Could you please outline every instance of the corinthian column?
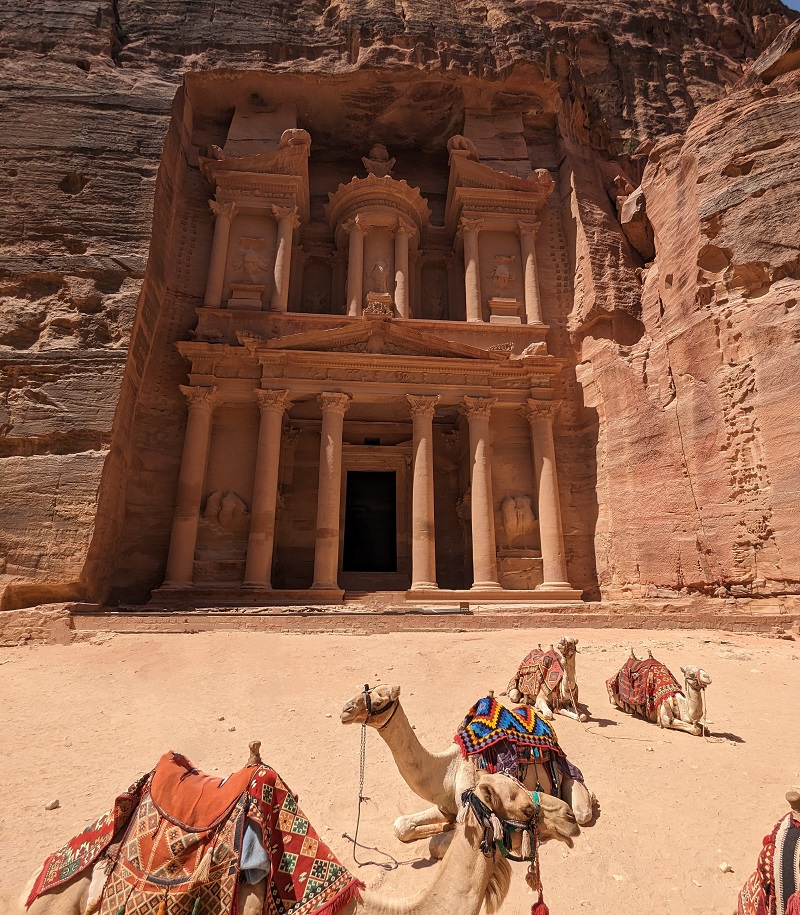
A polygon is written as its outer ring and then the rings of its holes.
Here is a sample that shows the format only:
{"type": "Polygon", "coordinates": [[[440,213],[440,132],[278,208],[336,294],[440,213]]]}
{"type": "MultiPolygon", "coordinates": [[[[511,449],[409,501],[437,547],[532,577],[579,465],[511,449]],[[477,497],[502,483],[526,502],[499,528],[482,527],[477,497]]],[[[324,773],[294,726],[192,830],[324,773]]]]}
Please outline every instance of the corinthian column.
{"type": "Polygon", "coordinates": [[[433,437],[432,420],[439,396],[421,396],[405,395],[411,409],[413,428],[412,543],[412,590],[437,588],[435,552],[434,493],[433,437]]]}
{"type": "Polygon", "coordinates": [[[193,567],[202,492],[210,443],[213,412],[217,402],[217,388],[213,387],[180,386],[181,392],[186,396],[188,403],[188,413],[167,564],[165,586],[172,587],[192,587],[193,567]]]}
{"type": "Polygon", "coordinates": [[[271,588],[271,575],[276,523],[276,507],[282,426],[284,412],[290,404],[287,391],[265,390],[256,390],[255,395],[260,411],[260,420],[250,524],[244,585],[267,589],[271,588]]]}
{"type": "Polygon", "coordinates": [[[411,230],[401,221],[394,231],[395,294],[395,307],[400,318],[409,318],[409,241],[411,230]]]}
{"type": "Polygon", "coordinates": [[[347,278],[347,315],[353,317],[361,316],[363,295],[364,226],[357,216],[343,225],[344,229],[349,232],[349,244],[347,278]]]}
{"type": "Polygon", "coordinates": [[[273,311],[286,312],[288,304],[290,266],[292,249],[292,233],[300,224],[297,207],[284,207],[272,206],[272,212],[277,222],[277,231],[276,252],[274,268],[274,287],[270,306],[273,311]]]}
{"type": "Polygon", "coordinates": [[[479,268],[479,245],[478,234],[483,225],[483,220],[462,217],[460,221],[460,229],[463,235],[465,274],[466,314],[468,322],[483,322],[479,268]]]}
{"type": "Polygon", "coordinates": [[[318,399],[322,407],[322,419],[317,510],[315,556],[313,589],[333,590],[338,588],[338,563],[339,553],[342,446],[343,419],[351,398],[345,393],[326,393],[319,394],[318,399]]]}
{"type": "Polygon", "coordinates": [[[215,200],[209,200],[209,206],[215,216],[214,232],[211,250],[204,303],[205,307],[220,308],[222,302],[224,278],[231,224],[237,212],[237,205],[233,202],[222,203],[215,200]]]}
{"type": "Polygon", "coordinates": [[[534,470],[538,496],[539,527],[543,565],[543,584],[538,587],[544,590],[570,589],[567,573],[553,438],[553,420],[560,402],[528,399],[525,413],[530,423],[534,470]]]}
{"type": "Polygon", "coordinates": [[[493,496],[492,489],[489,420],[492,406],[496,403],[496,398],[474,398],[466,396],[464,400],[464,410],[469,426],[471,493],[471,520],[473,559],[473,589],[480,590],[500,588],[497,573],[493,496]]]}
{"type": "Polygon", "coordinates": [[[541,224],[537,222],[519,222],[518,227],[524,273],[524,296],[527,325],[543,325],[542,314],[538,281],[538,270],[535,246],[536,235],[541,224]]]}

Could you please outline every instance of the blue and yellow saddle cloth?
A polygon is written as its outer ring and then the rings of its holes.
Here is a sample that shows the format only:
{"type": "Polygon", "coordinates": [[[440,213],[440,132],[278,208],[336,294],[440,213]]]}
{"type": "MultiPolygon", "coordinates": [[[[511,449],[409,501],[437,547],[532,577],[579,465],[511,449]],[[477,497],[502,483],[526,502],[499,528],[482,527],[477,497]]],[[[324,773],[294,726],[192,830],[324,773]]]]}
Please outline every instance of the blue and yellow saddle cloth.
{"type": "MultiPolygon", "coordinates": [[[[507,753],[511,759],[518,758],[520,762],[541,756],[542,751],[547,750],[560,757],[565,757],[552,726],[537,714],[533,707],[523,706],[513,710],[507,709],[491,696],[481,699],[470,709],[453,738],[460,747],[464,757],[476,756],[485,762],[496,763],[498,769],[511,768],[503,765],[503,758],[507,753]]],[[[491,768],[483,764],[482,768],[491,768]]]]}

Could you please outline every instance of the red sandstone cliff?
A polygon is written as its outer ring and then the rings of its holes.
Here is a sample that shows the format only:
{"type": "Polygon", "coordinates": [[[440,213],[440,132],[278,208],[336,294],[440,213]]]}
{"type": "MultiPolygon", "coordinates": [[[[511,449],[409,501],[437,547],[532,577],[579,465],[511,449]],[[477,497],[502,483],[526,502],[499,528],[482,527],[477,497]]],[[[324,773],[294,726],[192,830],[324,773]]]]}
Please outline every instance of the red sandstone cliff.
{"type": "Polygon", "coordinates": [[[0,408],[0,532],[5,608],[61,597],[145,596],[161,575],[182,430],[170,426],[174,382],[186,370],[171,344],[191,328],[197,293],[170,272],[175,249],[193,231],[176,203],[192,184],[181,127],[183,75],[219,69],[358,76],[348,130],[377,117],[397,136],[417,109],[449,111],[441,135],[458,123],[464,98],[446,88],[464,76],[490,88],[494,106],[514,108],[519,93],[539,95],[540,109],[527,138],[533,165],[548,167],[560,181],[553,203],[563,250],[555,251],[550,349],[577,365],[582,389],[567,377],[559,442],[563,506],[575,583],[616,594],[649,587],[752,585],[795,588],[800,579],[792,516],[791,405],[797,402],[789,353],[796,351],[797,229],[789,214],[796,208],[797,87],[791,47],[772,52],[731,95],[725,94],[793,16],[775,0],[720,4],[639,3],[377,0],[288,3],[81,2],[44,7],[2,0],[5,133],[3,160],[5,199],[0,214],[0,352],[3,369],[0,408]],[[643,178],[645,205],[655,233],[656,264],[636,275],[644,260],[627,242],[611,199],[618,174],[638,184],[640,163],[629,155],[645,141],[658,141],[643,178]],[[396,88],[384,74],[408,79],[396,88]]]}

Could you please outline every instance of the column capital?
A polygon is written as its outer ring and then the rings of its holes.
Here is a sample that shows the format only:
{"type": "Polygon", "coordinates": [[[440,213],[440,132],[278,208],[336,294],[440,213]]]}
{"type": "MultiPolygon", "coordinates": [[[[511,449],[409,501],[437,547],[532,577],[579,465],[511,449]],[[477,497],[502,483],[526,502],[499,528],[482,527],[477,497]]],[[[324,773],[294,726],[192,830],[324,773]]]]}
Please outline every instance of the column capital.
{"type": "Polygon", "coordinates": [[[179,388],[187,399],[190,410],[196,409],[212,411],[219,401],[217,386],[204,387],[189,385],[180,385],[179,388]]]}
{"type": "Polygon", "coordinates": [[[406,398],[409,403],[412,417],[416,417],[420,416],[432,418],[434,414],[436,405],[440,399],[440,395],[426,396],[408,395],[407,393],[406,398]]]}
{"type": "Polygon", "coordinates": [[[236,202],[232,201],[223,202],[212,199],[208,201],[209,206],[215,217],[222,217],[231,220],[236,216],[238,209],[236,202]]]}
{"type": "Polygon", "coordinates": [[[489,420],[492,408],[497,401],[497,398],[478,398],[465,396],[462,410],[468,421],[475,419],[489,420]]]}
{"type": "Polygon", "coordinates": [[[261,389],[255,389],[254,395],[259,408],[262,412],[277,412],[281,414],[291,405],[292,400],[289,396],[289,392],[285,390],[261,389]]]}
{"type": "Polygon", "coordinates": [[[531,221],[519,221],[517,224],[517,230],[520,236],[531,236],[535,238],[538,231],[541,226],[541,222],[537,220],[531,221]]]}
{"type": "Polygon", "coordinates": [[[321,404],[323,413],[330,412],[336,412],[344,415],[348,408],[351,400],[350,394],[341,393],[323,392],[317,396],[317,400],[321,404]]]}
{"type": "Polygon", "coordinates": [[[363,216],[355,216],[342,223],[341,226],[348,234],[355,228],[361,231],[362,235],[366,236],[372,230],[373,226],[366,223],[363,216]]]}
{"type": "Polygon", "coordinates": [[[292,230],[300,227],[300,222],[297,206],[287,207],[281,207],[274,204],[271,208],[274,218],[278,221],[289,220],[292,230]]]}
{"type": "Polygon", "coordinates": [[[459,234],[465,234],[471,232],[477,233],[484,227],[484,220],[480,218],[470,218],[462,216],[459,222],[459,234]]]}
{"type": "Polygon", "coordinates": [[[398,224],[391,230],[391,235],[394,237],[400,235],[406,235],[410,240],[416,236],[417,232],[416,228],[407,224],[402,220],[398,220],[398,224]]]}
{"type": "Polygon", "coordinates": [[[520,412],[531,422],[543,420],[553,421],[562,401],[546,401],[533,399],[529,398],[526,402],[526,406],[522,408],[520,412]]]}

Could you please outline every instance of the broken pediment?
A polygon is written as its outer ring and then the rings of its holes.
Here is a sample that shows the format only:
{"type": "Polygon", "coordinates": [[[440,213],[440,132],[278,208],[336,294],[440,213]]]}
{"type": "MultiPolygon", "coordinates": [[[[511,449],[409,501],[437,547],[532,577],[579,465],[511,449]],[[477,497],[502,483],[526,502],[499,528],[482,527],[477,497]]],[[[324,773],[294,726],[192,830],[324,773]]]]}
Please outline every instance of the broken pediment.
{"type": "Polygon", "coordinates": [[[381,355],[395,355],[413,357],[429,357],[507,361],[510,356],[505,352],[495,351],[453,342],[429,333],[400,326],[390,319],[366,316],[359,322],[352,322],[324,331],[306,332],[268,339],[261,338],[249,333],[238,332],[237,337],[241,344],[254,352],[279,351],[293,351],[335,353],[363,353],[381,355]]]}

